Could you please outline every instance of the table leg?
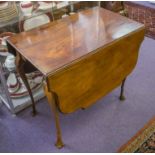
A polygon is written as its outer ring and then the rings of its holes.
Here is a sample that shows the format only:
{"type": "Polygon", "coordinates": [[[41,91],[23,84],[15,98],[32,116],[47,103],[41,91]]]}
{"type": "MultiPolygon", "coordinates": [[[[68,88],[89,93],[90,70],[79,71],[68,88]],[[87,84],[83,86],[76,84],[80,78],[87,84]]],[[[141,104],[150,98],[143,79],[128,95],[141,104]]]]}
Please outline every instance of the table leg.
{"type": "Polygon", "coordinates": [[[57,107],[59,100],[58,102],[58,98],[56,94],[57,93],[51,92],[49,92],[46,83],[44,86],[45,93],[47,97],[48,101],[51,106],[54,116],[55,122],[57,133],[57,140],[55,144],[56,147],[60,149],[61,148],[64,146],[62,139],[61,130],[59,120],[59,112],[57,107]]]}
{"type": "Polygon", "coordinates": [[[124,91],[124,87],[126,79],[126,77],[122,82],[121,86],[121,90],[119,99],[122,101],[125,100],[124,91]]]}
{"type": "Polygon", "coordinates": [[[27,89],[31,99],[32,103],[32,115],[35,116],[36,114],[35,102],[33,97],[32,92],[30,87],[26,76],[24,70],[23,66],[24,62],[19,54],[17,54],[16,57],[16,68],[17,72],[20,76],[24,83],[27,89]]]}

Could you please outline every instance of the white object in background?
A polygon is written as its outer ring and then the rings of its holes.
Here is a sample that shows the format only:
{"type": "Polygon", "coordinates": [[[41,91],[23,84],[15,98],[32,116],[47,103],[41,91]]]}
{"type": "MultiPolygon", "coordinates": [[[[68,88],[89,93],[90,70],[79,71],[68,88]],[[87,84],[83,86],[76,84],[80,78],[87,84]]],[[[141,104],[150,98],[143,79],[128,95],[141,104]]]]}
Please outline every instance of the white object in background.
{"type": "Polygon", "coordinates": [[[62,18],[68,17],[70,15],[65,14],[61,16],[63,17],[62,18]]]}
{"type": "Polygon", "coordinates": [[[5,58],[8,54],[6,45],[6,41],[2,38],[0,38],[0,56],[5,56],[5,58]]]}
{"type": "Polygon", "coordinates": [[[7,8],[9,3],[4,1],[4,2],[0,4],[0,10],[2,10],[6,8],[6,6],[7,8]]]}
{"type": "Polygon", "coordinates": [[[24,22],[24,26],[23,24],[24,31],[27,31],[40,26],[46,24],[50,22],[50,19],[48,15],[44,14],[43,14],[39,16],[38,16],[28,19],[25,21],[24,22]]]}
{"type": "Polygon", "coordinates": [[[39,5],[38,10],[46,10],[56,6],[57,5],[53,2],[48,1],[50,2],[40,2],[42,1],[38,2],[39,5]]]}
{"type": "Polygon", "coordinates": [[[0,43],[0,48],[1,52],[0,50],[0,56],[6,56],[4,57],[8,56],[9,52],[8,54],[7,50],[8,52],[7,47],[6,39],[11,36],[15,34],[11,32],[5,32],[1,34],[0,43]]]}
{"type": "Polygon", "coordinates": [[[0,38],[0,42],[2,42],[0,44],[4,46],[6,46],[6,42],[4,38],[0,38]]]}
{"type": "Polygon", "coordinates": [[[20,84],[15,74],[16,73],[10,73],[7,79],[7,84],[9,93],[14,93],[19,90],[20,86],[20,84]]]}
{"type": "Polygon", "coordinates": [[[76,13],[74,12],[70,12],[69,15],[74,15],[76,13]]]}
{"type": "Polygon", "coordinates": [[[14,70],[16,68],[15,61],[15,56],[9,53],[4,63],[4,66],[10,71],[14,70]]]}
{"type": "MultiPolygon", "coordinates": [[[[38,90],[42,85],[43,75],[38,72],[33,72],[35,73],[30,73],[27,77],[28,82],[32,92],[34,92],[38,90]]],[[[15,92],[10,93],[11,98],[20,98],[26,96],[30,95],[29,94],[27,88],[26,89],[25,85],[20,77],[17,77],[18,80],[17,80],[20,84],[20,85],[19,89],[15,92]]]]}
{"type": "Polygon", "coordinates": [[[68,5],[69,4],[68,1],[65,1],[57,3],[57,9],[59,9],[68,5]]]}
{"type": "Polygon", "coordinates": [[[20,3],[20,6],[21,10],[25,16],[31,16],[33,8],[33,5],[31,1],[24,1],[20,3]]]}

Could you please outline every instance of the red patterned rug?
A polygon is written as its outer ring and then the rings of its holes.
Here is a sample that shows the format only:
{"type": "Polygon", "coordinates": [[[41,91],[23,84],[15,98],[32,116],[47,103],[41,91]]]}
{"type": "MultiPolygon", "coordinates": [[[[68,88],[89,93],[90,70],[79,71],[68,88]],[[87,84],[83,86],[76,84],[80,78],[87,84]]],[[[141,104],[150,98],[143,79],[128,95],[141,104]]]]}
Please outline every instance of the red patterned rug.
{"type": "Polygon", "coordinates": [[[155,153],[155,117],[153,117],[140,131],[125,144],[117,151],[120,153],[155,153]]]}

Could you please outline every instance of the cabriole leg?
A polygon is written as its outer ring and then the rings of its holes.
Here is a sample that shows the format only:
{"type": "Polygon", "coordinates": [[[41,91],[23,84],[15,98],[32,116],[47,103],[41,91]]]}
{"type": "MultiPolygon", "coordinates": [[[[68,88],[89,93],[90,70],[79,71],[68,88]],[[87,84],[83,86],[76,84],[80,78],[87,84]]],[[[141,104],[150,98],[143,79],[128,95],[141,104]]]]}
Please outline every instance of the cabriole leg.
{"type": "Polygon", "coordinates": [[[17,53],[16,60],[16,69],[18,73],[23,81],[27,89],[31,99],[32,103],[32,115],[35,116],[36,114],[35,102],[33,97],[32,92],[30,87],[26,76],[24,71],[23,64],[24,63],[20,55],[18,54],[17,53]]]}
{"type": "Polygon", "coordinates": [[[46,84],[44,86],[45,93],[47,97],[48,101],[51,106],[54,116],[56,128],[57,134],[57,140],[55,144],[56,147],[60,149],[60,147],[61,149],[64,145],[62,140],[61,131],[59,120],[59,114],[57,106],[58,104],[58,98],[56,94],[57,93],[52,92],[48,92],[48,90],[46,84]]]}

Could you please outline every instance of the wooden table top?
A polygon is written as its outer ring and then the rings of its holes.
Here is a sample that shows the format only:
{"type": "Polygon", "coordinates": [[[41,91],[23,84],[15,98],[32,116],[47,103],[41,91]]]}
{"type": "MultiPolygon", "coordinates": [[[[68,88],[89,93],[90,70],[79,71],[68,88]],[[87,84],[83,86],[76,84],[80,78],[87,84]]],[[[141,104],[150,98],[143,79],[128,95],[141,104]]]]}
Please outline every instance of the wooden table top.
{"type": "Polygon", "coordinates": [[[75,62],[79,60],[88,54],[92,53],[97,49],[105,46],[129,34],[142,28],[144,28],[142,24],[138,23],[114,13],[99,7],[96,7],[80,12],[69,17],[56,21],[50,23],[29,31],[14,35],[14,36],[9,38],[8,41],[18,52],[28,60],[36,67],[46,76],[50,74],[54,74],[57,70],[62,69],[66,66],[75,62]]]}

